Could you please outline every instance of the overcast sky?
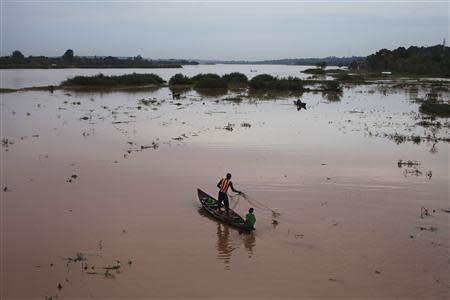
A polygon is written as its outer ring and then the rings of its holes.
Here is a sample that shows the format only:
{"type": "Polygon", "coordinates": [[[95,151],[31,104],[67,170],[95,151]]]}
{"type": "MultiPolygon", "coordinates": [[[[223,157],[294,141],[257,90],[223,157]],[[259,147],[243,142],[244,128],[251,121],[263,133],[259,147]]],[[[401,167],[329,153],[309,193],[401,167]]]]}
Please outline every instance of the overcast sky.
{"type": "Polygon", "coordinates": [[[198,2],[100,1],[17,1],[1,0],[1,55],[8,55],[16,48],[26,55],[60,56],[67,49],[73,49],[76,55],[99,55],[134,56],[139,54],[145,57],[158,58],[241,59],[255,60],[260,59],[310,57],[368,55],[382,48],[392,49],[401,46],[428,46],[442,43],[444,38],[449,39],[449,1],[391,1],[387,0],[335,1],[300,1],[296,2],[276,1],[257,2],[245,1],[198,2]]]}

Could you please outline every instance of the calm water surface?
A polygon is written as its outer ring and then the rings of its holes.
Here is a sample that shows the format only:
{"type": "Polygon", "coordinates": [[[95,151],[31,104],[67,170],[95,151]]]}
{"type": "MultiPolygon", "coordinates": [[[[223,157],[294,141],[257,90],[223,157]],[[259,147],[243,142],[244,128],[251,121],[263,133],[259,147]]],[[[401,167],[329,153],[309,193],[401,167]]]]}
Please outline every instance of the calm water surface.
{"type": "MultiPolygon", "coordinates": [[[[151,92],[127,93],[104,93],[26,92],[1,95],[2,137],[9,140],[1,149],[1,187],[8,190],[1,193],[1,274],[3,298],[44,298],[57,295],[58,299],[137,298],[259,298],[449,299],[449,214],[441,210],[449,208],[449,148],[446,142],[396,143],[385,135],[394,134],[449,137],[449,127],[434,130],[416,125],[420,118],[417,104],[410,99],[424,96],[429,90],[390,89],[379,85],[345,88],[340,100],[319,94],[303,94],[308,109],[298,111],[292,103],[295,97],[283,96],[269,100],[246,99],[236,103],[190,91],[179,100],[172,100],[167,87],[151,92]],[[276,217],[259,205],[255,207],[256,231],[248,235],[213,220],[200,208],[195,189],[200,188],[215,196],[217,181],[227,172],[232,172],[235,186],[247,193],[252,204],[237,195],[230,202],[241,215],[256,201],[282,214],[276,217]],[[412,167],[396,165],[399,159],[418,161],[420,165],[412,167]],[[140,103],[141,98],[158,101],[147,106],[140,103]],[[421,207],[429,208],[430,215],[421,217],[421,207]]],[[[2,75],[8,87],[56,84],[73,70],[10,71],[13,75],[2,75]]],[[[298,73],[299,67],[273,66],[198,66],[219,73],[259,71],[280,75],[298,73]]],[[[165,69],[156,71],[166,79],[180,70],[165,69]]],[[[97,70],[79,70],[94,74],[97,70]]]]}
{"type": "Polygon", "coordinates": [[[294,76],[301,78],[305,78],[311,75],[300,72],[308,68],[313,68],[313,66],[297,66],[275,65],[188,65],[181,68],[147,69],[48,69],[34,69],[30,70],[22,69],[11,69],[1,70],[0,84],[1,88],[20,88],[38,86],[57,85],[68,78],[79,75],[84,75],[89,76],[101,73],[105,75],[119,75],[133,73],[154,73],[160,76],[167,81],[175,74],[180,73],[189,76],[193,76],[202,73],[215,73],[221,75],[233,72],[240,72],[245,74],[250,78],[260,74],[270,74],[281,77],[294,76]]]}

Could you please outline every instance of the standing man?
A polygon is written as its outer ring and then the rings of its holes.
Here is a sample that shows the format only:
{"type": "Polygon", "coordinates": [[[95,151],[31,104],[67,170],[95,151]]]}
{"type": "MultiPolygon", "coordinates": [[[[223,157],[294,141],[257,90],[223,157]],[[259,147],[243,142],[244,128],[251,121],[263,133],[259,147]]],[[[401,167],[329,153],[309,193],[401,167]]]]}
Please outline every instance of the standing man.
{"type": "Polygon", "coordinates": [[[229,208],[229,202],[227,192],[228,188],[231,188],[232,191],[237,193],[242,194],[242,192],[234,189],[233,185],[231,181],[231,174],[227,172],[226,178],[222,178],[217,185],[219,189],[218,200],[218,210],[220,211],[221,206],[223,201],[227,214],[228,214],[229,208]]]}

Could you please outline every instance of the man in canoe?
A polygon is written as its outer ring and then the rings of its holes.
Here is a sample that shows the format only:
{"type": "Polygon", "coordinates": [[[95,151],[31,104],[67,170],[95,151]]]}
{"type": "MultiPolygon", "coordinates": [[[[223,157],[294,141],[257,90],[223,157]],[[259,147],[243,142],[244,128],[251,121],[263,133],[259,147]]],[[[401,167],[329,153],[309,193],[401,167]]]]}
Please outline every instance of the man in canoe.
{"type": "Polygon", "coordinates": [[[227,192],[228,188],[231,188],[232,191],[236,193],[242,194],[242,192],[234,189],[233,185],[231,181],[231,174],[227,172],[226,178],[222,178],[217,185],[219,189],[218,200],[218,210],[220,211],[221,206],[223,201],[227,214],[228,213],[229,207],[229,202],[227,192]]]}

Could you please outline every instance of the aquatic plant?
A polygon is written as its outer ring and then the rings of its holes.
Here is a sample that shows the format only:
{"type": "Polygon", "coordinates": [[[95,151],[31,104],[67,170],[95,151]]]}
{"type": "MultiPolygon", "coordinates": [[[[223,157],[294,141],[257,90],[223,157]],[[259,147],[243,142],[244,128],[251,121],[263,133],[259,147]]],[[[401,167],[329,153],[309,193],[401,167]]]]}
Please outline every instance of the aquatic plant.
{"type": "Polygon", "coordinates": [[[435,116],[437,117],[448,118],[450,117],[450,105],[446,103],[442,103],[433,101],[425,101],[423,102],[422,102],[419,108],[419,111],[424,114],[435,116]]]}
{"type": "Polygon", "coordinates": [[[228,97],[221,99],[224,101],[232,102],[236,103],[239,103],[243,101],[242,97],[238,96],[234,96],[236,97],[228,97]]]}

